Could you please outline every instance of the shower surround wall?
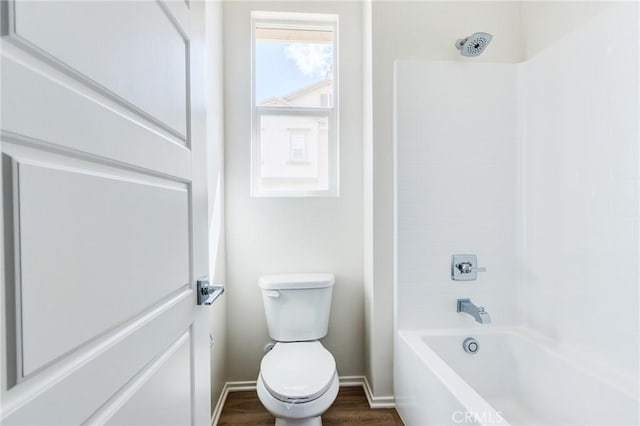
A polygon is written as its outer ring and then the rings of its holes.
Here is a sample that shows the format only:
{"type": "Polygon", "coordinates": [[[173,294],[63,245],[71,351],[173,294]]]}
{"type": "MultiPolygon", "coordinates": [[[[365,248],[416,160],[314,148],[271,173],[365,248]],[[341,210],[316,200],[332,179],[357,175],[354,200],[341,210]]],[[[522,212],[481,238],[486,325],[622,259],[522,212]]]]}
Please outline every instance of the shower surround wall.
{"type": "Polygon", "coordinates": [[[586,355],[595,368],[601,367],[604,374],[620,378],[637,394],[639,351],[639,238],[638,153],[639,88],[638,3],[628,2],[608,7],[584,24],[522,65],[520,71],[522,98],[523,146],[522,150],[523,204],[521,303],[526,313],[526,324],[556,340],[560,346],[586,355]]]}
{"type": "Polygon", "coordinates": [[[474,302],[485,306],[495,324],[512,324],[521,319],[514,303],[516,299],[516,164],[516,66],[507,64],[416,61],[400,61],[396,63],[397,139],[396,165],[397,269],[397,328],[465,327],[478,325],[471,316],[456,313],[456,298],[470,298],[474,302]],[[452,281],[449,273],[452,254],[477,254],[479,266],[487,267],[487,272],[478,274],[478,281],[452,281]]]}
{"type": "MultiPolygon", "coordinates": [[[[415,329],[481,327],[470,316],[455,313],[455,298],[468,297],[487,308],[495,324],[523,325],[548,336],[561,352],[586,362],[594,373],[607,378],[636,399],[638,395],[639,326],[638,249],[639,244],[638,145],[639,92],[638,45],[638,19],[638,4],[630,2],[609,5],[523,63],[508,64],[400,61],[396,66],[396,329],[415,329]],[[488,270],[474,282],[454,282],[449,279],[450,254],[473,253],[488,270]]],[[[535,17],[544,21],[544,12],[535,17]]]]}

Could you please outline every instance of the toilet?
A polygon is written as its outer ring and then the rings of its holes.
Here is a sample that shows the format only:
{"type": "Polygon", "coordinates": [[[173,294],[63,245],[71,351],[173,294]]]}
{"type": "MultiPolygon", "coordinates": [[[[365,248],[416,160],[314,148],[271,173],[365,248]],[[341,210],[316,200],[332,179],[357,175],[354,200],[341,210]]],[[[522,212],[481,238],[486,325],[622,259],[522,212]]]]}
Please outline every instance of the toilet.
{"type": "Polygon", "coordinates": [[[334,274],[324,273],[314,274],[289,274],[261,276],[259,280],[265,311],[269,334],[276,342],[272,349],[262,357],[257,384],[258,397],[266,409],[276,417],[276,426],[294,425],[317,426],[322,425],[321,416],[333,403],[338,393],[339,381],[334,357],[318,340],[327,334],[333,286],[335,282],[334,274]]]}

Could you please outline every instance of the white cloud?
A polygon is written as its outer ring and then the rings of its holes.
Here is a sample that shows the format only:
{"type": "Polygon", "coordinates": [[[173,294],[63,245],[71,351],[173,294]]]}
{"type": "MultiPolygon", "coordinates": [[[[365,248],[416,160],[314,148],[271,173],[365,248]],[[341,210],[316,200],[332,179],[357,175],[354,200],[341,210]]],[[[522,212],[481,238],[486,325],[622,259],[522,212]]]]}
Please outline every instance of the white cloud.
{"type": "Polygon", "coordinates": [[[290,43],[285,49],[285,54],[287,58],[294,61],[299,71],[305,75],[324,78],[326,74],[331,68],[333,55],[332,54],[332,46],[327,44],[307,43],[290,43]]]}

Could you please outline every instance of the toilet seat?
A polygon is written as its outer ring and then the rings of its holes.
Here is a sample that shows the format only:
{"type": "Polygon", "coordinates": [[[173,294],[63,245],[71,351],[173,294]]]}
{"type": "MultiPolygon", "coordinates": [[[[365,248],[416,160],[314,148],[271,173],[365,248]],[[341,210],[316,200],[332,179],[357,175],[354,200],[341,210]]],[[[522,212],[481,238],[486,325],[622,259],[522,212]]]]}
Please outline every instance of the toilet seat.
{"type": "Polygon", "coordinates": [[[272,350],[265,355],[261,362],[260,377],[269,393],[278,400],[293,403],[301,403],[311,401],[320,397],[328,390],[331,385],[336,373],[335,361],[331,353],[323,347],[319,341],[305,342],[277,343],[272,350]]]}

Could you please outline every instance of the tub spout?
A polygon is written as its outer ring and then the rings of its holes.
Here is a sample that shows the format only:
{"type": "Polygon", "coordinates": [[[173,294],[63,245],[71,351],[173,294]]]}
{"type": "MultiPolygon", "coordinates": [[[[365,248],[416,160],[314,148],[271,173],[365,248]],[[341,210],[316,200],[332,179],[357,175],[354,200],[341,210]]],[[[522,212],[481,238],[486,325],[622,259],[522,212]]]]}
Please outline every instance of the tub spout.
{"type": "Polygon", "coordinates": [[[484,307],[473,304],[470,299],[457,299],[457,312],[462,313],[466,313],[472,316],[475,320],[481,324],[487,324],[491,323],[491,319],[488,313],[486,312],[484,307]]]}

